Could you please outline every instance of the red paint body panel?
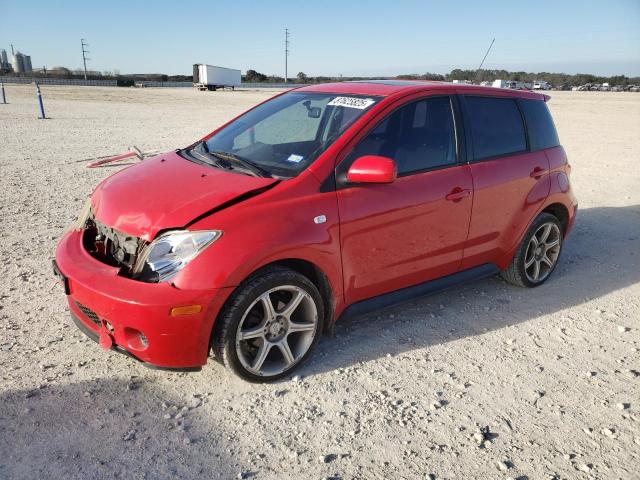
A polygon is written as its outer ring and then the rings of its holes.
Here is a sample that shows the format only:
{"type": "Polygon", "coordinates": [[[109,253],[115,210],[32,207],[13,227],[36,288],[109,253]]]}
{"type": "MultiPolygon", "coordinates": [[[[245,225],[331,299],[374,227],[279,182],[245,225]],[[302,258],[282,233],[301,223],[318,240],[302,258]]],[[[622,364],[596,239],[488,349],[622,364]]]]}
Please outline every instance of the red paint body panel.
{"type": "Polygon", "coordinates": [[[578,202],[573,193],[569,179],[571,168],[567,161],[566,154],[563,147],[559,146],[545,150],[550,166],[550,192],[548,197],[545,202],[545,205],[560,204],[565,207],[569,215],[569,219],[565,233],[565,236],[570,233],[574,223],[578,206],[578,202]]]}
{"type": "Polygon", "coordinates": [[[471,190],[472,186],[470,171],[466,165],[401,177],[390,185],[370,185],[339,190],[338,195],[341,223],[341,236],[346,302],[351,303],[456,272],[459,268],[468,229],[471,210],[471,196],[456,202],[445,200],[445,196],[457,187],[471,190]]]}
{"type": "Polygon", "coordinates": [[[173,151],[147,160],[123,170],[109,177],[99,184],[92,197],[92,207],[97,219],[103,223],[122,232],[149,240],[155,237],[158,231],[170,228],[180,228],[198,215],[250,191],[272,185],[276,180],[268,178],[259,178],[235,174],[187,161],[173,151]]]}
{"type": "Polygon", "coordinates": [[[175,277],[174,284],[180,288],[196,288],[236,286],[255,270],[274,261],[284,259],[304,259],[319,267],[328,278],[335,296],[342,297],[339,235],[339,220],[335,192],[320,193],[320,183],[311,175],[302,175],[294,179],[284,182],[256,197],[207,217],[191,226],[191,230],[222,229],[225,233],[221,238],[203,252],[175,277]],[[327,222],[317,226],[312,219],[320,215],[325,215],[327,222]]]}
{"type": "Polygon", "coordinates": [[[207,362],[210,335],[216,318],[234,289],[257,269],[281,260],[303,260],[315,266],[327,279],[332,296],[333,318],[337,318],[349,304],[485,263],[506,267],[531,220],[550,204],[561,204],[567,211],[569,233],[577,207],[568,179],[570,170],[562,147],[475,163],[463,164],[401,177],[389,184],[360,184],[334,190],[330,187],[335,169],[355,144],[384,116],[405,103],[431,95],[474,93],[544,100],[544,96],[533,93],[432,82],[405,82],[381,83],[351,82],[308,86],[299,90],[384,97],[344,132],[315,162],[295,178],[283,181],[239,175],[189,162],[172,151],[118,172],[98,185],[92,197],[93,211],[100,222],[119,231],[151,241],[163,230],[188,226],[192,230],[221,230],[223,234],[167,283],[145,283],[118,276],[118,269],[97,261],[83,247],[80,231],[71,231],[61,239],[55,256],[59,267],[70,283],[69,307],[84,324],[98,334],[99,328],[77,308],[77,301],[114,325],[113,341],[142,360],[163,367],[195,367],[207,362]],[[202,304],[202,313],[171,318],[171,307],[202,304]],[[130,331],[142,331],[148,340],[147,348],[130,341],[130,331]],[[260,193],[218,210],[220,206],[257,189],[260,193]],[[314,218],[322,216],[327,219],[316,224],[314,218]]]}
{"type": "Polygon", "coordinates": [[[530,223],[540,210],[550,190],[549,164],[543,150],[474,163],[470,166],[473,179],[474,198],[472,217],[462,265],[462,269],[485,263],[496,263],[496,258],[502,258],[519,243],[530,223]],[[546,172],[539,179],[529,176],[537,167],[546,172]]]}

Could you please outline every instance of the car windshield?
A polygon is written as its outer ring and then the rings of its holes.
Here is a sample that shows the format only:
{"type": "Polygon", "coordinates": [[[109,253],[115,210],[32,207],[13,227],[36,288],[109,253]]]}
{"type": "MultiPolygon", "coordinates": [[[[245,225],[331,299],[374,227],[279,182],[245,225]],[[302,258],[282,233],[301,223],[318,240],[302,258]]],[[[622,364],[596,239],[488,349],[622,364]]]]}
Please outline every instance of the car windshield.
{"type": "Polygon", "coordinates": [[[225,127],[205,142],[201,142],[188,151],[192,160],[210,164],[215,167],[238,171],[243,174],[288,178],[296,176],[312,163],[352,124],[378,101],[380,97],[293,91],[280,96],[257,107],[243,115],[225,127]]]}

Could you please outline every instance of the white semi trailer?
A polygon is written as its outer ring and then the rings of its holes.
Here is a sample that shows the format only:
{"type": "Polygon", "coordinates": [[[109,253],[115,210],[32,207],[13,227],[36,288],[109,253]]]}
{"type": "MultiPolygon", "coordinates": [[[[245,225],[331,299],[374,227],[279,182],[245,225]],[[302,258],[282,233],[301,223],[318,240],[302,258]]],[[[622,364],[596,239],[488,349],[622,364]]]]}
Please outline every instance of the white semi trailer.
{"type": "Polygon", "coordinates": [[[193,85],[200,90],[215,90],[219,88],[231,87],[233,89],[241,84],[241,71],[239,70],[215,66],[203,64],[193,64],[193,85]]]}

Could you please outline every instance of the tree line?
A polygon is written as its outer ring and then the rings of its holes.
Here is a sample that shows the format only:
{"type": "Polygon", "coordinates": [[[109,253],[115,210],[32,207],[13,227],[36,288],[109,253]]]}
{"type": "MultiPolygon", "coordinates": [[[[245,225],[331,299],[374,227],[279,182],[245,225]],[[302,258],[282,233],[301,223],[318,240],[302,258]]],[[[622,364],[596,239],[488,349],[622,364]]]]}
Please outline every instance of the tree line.
{"type": "MultiPolygon", "coordinates": [[[[520,71],[513,72],[505,70],[471,70],[455,69],[446,74],[431,73],[415,74],[403,74],[392,78],[399,79],[449,81],[457,80],[461,81],[466,80],[475,83],[486,81],[491,82],[497,79],[531,83],[535,81],[545,81],[556,87],[569,87],[583,85],[589,83],[602,83],[607,82],[611,85],[640,85],[640,77],[628,77],[624,75],[608,76],[601,76],[583,73],[573,74],[542,72],[535,73],[520,71]]],[[[88,79],[116,79],[122,81],[172,81],[193,81],[193,77],[189,75],[143,74],[121,74],[117,71],[110,71],[100,72],[92,71],[88,73],[88,79]]],[[[352,76],[348,77],[310,76],[300,71],[295,77],[287,79],[290,83],[307,84],[323,83],[337,81],[369,80],[383,77],[362,77],[352,76]]],[[[59,67],[55,69],[35,71],[28,76],[41,77],[70,78],[84,78],[84,72],[80,70],[72,70],[59,67]]],[[[268,75],[249,68],[242,77],[242,81],[249,83],[284,83],[284,77],[275,75],[268,75]]],[[[5,74],[12,76],[24,76],[24,74],[5,74]]]]}
{"type": "MultiPolygon", "coordinates": [[[[505,70],[472,70],[454,69],[450,73],[444,74],[431,73],[417,74],[403,74],[393,77],[397,79],[418,80],[451,81],[456,80],[462,81],[466,80],[478,83],[485,81],[492,82],[497,79],[532,83],[536,81],[545,81],[555,86],[562,87],[567,87],[583,85],[587,83],[602,83],[607,82],[611,85],[640,85],[640,77],[628,77],[624,75],[608,76],[601,76],[583,73],[574,74],[543,72],[534,73],[521,71],[513,72],[505,70]]],[[[289,79],[290,82],[305,84],[310,83],[323,83],[333,81],[368,80],[382,77],[345,77],[309,76],[300,71],[295,78],[289,79]]],[[[242,81],[254,83],[280,83],[285,81],[283,77],[266,75],[253,70],[247,70],[242,81]]]]}

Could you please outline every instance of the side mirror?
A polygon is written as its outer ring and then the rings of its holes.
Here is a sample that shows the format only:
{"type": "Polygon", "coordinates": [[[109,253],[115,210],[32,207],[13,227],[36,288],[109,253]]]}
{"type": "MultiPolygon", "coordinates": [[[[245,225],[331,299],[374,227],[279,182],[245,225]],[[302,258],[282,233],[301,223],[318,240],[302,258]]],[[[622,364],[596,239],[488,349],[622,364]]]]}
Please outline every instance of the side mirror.
{"type": "Polygon", "coordinates": [[[372,155],[368,155],[357,158],[352,164],[347,173],[347,183],[390,183],[396,180],[397,174],[397,168],[394,160],[387,157],[372,155]]]}

